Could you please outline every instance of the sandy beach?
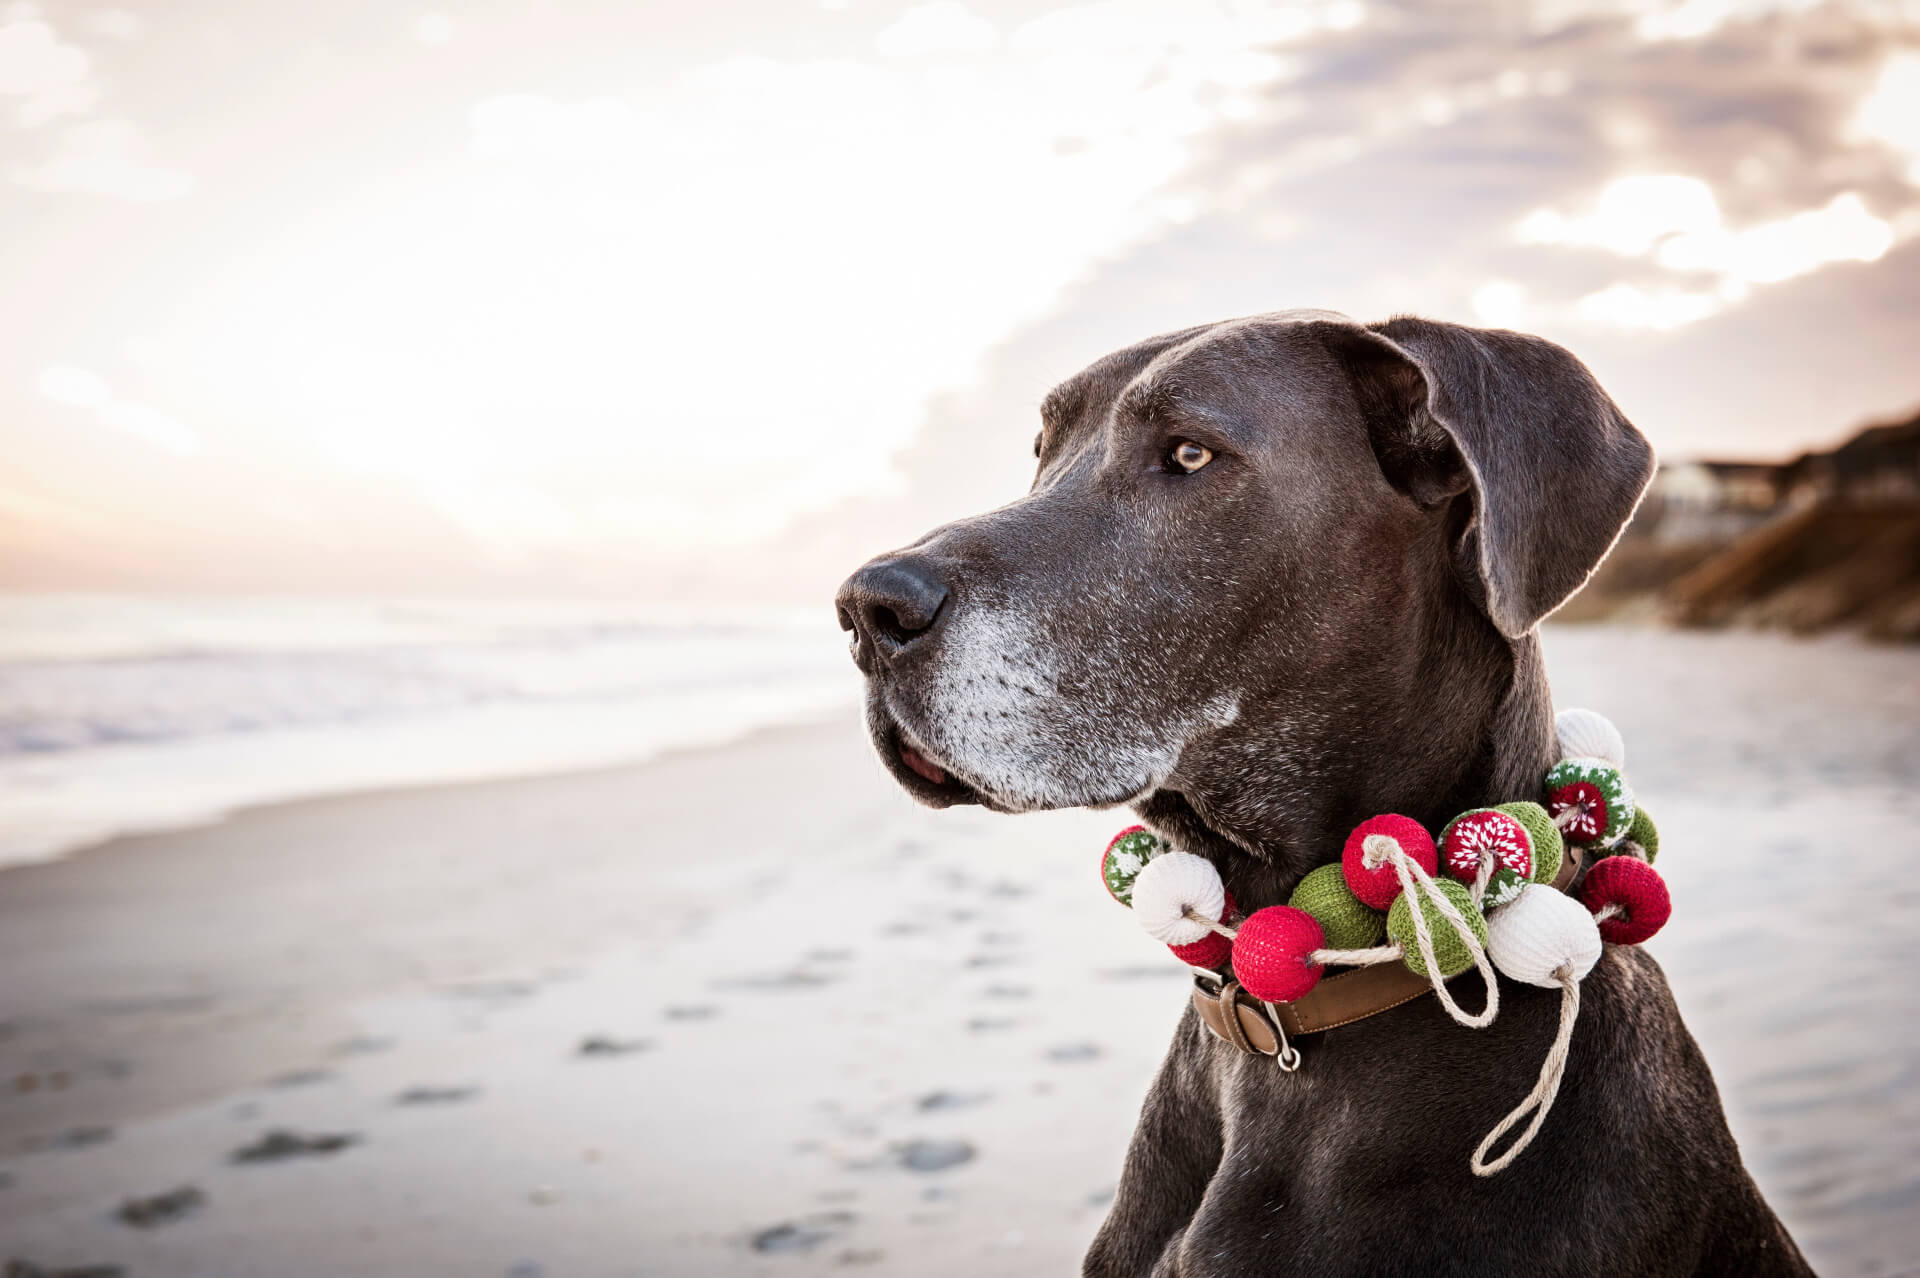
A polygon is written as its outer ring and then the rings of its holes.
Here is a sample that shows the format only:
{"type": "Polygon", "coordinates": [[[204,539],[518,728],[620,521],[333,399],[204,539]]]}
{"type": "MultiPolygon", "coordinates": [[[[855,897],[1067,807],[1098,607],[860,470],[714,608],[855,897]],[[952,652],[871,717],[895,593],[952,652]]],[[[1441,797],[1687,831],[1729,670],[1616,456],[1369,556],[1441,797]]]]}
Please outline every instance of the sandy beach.
{"type": "MultiPolygon", "coordinates": [[[[917,1275],[1070,1274],[1105,1209],[1140,1098],[1185,999],[1186,974],[1099,890],[1093,861],[1124,812],[1009,817],[916,809],[884,777],[850,715],[627,768],[553,777],[383,792],[257,808],[205,828],[127,839],[0,873],[0,1256],[50,1272],[117,1265],[128,1275],[772,1275],[838,1268],[917,1275]]],[[[1810,641],[1598,627],[1550,629],[1547,648],[1560,705],[1592,704],[1622,725],[1636,788],[1660,823],[1676,918],[1652,944],[1712,1065],[1749,1165],[1823,1274],[1896,1274],[1920,1264],[1920,1001],[1911,977],[1920,886],[1907,856],[1920,802],[1920,654],[1838,638],[1810,641]]]]}

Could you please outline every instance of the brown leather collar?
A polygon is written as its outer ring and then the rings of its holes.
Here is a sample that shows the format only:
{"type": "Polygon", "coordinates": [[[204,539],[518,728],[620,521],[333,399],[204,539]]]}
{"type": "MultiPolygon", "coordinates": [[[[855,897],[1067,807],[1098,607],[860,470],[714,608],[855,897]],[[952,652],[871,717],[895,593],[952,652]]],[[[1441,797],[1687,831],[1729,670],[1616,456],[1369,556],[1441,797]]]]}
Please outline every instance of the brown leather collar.
{"type": "MultiPolygon", "coordinates": [[[[1357,968],[1320,980],[1309,994],[1294,1002],[1271,1005],[1286,1036],[1310,1034],[1349,1024],[1401,1005],[1430,992],[1431,984],[1398,961],[1357,968]]],[[[1206,989],[1206,976],[1197,977],[1192,1002],[1206,1026],[1218,1037],[1242,1051],[1271,1056],[1279,1055],[1283,1044],[1263,1004],[1246,994],[1235,981],[1216,978],[1217,989],[1206,989]]],[[[1569,844],[1553,887],[1566,892],[1577,876],[1583,861],[1582,850],[1569,844]]]]}

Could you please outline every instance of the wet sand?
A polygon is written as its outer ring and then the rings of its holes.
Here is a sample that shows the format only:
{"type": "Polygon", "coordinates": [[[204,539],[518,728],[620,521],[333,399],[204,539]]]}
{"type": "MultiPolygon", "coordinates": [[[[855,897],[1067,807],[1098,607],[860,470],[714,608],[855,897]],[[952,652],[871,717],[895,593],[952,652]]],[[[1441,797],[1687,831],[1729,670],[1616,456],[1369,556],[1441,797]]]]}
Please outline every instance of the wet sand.
{"type": "MultiPolygon", "coordinates": [[[[117,1264],[130,1276],[254,1274],[776,1274],[824,1269],[938,1275],[1070,1273],[1104,1210],[1138,1103],[1186,994],[1183,972],[1100,892],[1092,861],[1122,813],[1006,817],[915,809],[885,780],[850,720],[765,733],[744,744],[596,774],[365,795],[256,810],[214,827],[115,842],[56,863],[0,872],[0,1254],[49,1268],[117,1264]]],[[[1677,917],[1652,944],[1715,1071],[1749,1164],[1824,1274],[1896,1273],[1920,1257],[1920,1002],[1910,977],[1920,888],[1906,851],[1920,804],[1920,654],[1852,642],[1569,628],[1548,635],[1559,701],[1604,709],[1626,730],[1635,784],[1660,822],[1677,917]]]]}

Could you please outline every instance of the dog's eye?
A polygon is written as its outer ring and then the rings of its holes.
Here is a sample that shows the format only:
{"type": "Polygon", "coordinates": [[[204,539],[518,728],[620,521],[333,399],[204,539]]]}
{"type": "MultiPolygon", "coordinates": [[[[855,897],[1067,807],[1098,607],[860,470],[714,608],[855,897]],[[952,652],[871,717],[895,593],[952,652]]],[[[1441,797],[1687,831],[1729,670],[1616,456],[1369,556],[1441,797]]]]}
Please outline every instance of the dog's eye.
{"type": "Polygon", "coordinates": [[[1200,444],[1189,440],[1177,442],[1169,452],[1170,469],[1176,468],[1187,473],[1195,472],[1208,464],[1213,456],[1211,450],[1200,444]]]}

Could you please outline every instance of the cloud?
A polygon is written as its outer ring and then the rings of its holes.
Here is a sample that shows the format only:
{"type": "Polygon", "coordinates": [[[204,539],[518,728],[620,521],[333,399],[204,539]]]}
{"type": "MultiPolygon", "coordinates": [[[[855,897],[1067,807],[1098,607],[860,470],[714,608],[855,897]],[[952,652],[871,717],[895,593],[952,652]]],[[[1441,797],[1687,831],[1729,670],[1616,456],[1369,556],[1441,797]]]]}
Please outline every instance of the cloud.
{"type": "Polygon", "coordinates": [[[999,44],[999,32],[993,24],[953,0],[935,0],[909,8],[900,18],[877,34],[874,41],[875,51],[888,58],[976,54],[990,51],[999,44]]]}
{"type": "MultiPolygon", "coordinates": [[[[15,5],[0,22],[0,99],[17,99],[12,115],[21,128],[35,128],[64,117],[81,117],[38,139],[39,159],[12,168],[9,175],[14,183],[42,190],[86,193],[141,202],[174,199],[189,192],[192,178],[157,161],[143,133],[126,119],[90,118],[103,95],[90,55],[64,39],[29,6],[15,5]]],[[[101,38],[124,41],[136,39],[144,29],[140,19],[127,11],[111,8],[93,12],[84,19],[87,29],[101,38]]]]}
{"type": "Polygon", "coordinates": [[[53,28],[28,12],[0,21],[0,98],[18,99],[13,111],[18,124],[30,127],[64,115],[88,111],[99,95],[92,77],[91,61],[85,50],[61,40],[53,28]]]}
{"type": "Polygon", "coordinates": [[[1457,6],[1407,2],[1370,5],[1359,25],[1323,23],[1282,50],[1287,70],[1247,96],[1252,108],[1196,140],[1194,162],[1153,197],[1180,200],[1190,215],[1103,258],[1045,318],[1010,335],[987,361],[977,386],[936,404],[920,437],[898,462],[908,481],[901,498],[844,515],[865,550],[915,535],[930,523],[1007,500],[1026,481],[1035,404],[1048,386],[1114,347],[1198,322],[1292,306],[1327,306],[1369,319],[1407,311],[1544,333],[1579,353],[1663,449],[1761,453],[1797,447],[1914,400],[1912,296],[1920,295],[1920,202],[1911,182],[1904,46],[1920,38],[1920,22],[1878,5],[1680,7],[1639,1],[1506,2],[1466,14],[1457,6]],[[1514,229],[1540,209],[1550,212],[1519,236],[1514,229]]]}
{"type": "Polygon", "coordinates": [[[1903,51],[1892,54],[1886,59],[1875,87],[1861,102],[1850,124],[1851,135],[1860,139],[1880,142],[1893,150],[1906,162],[1905,176],[1908,182],[1920,187],[1920,52],[1903,51]]]}
{"type": "Polygon", "coordinates": [[[158,162],[148,141],[136,126],[126,120],[91,120],[67,126],[59,135],[50,154],[37,164],[14,170],[13,181],[39,190],[92,194],[139,202],[153,202],[181,198],[193,188],[192,176],[158,162]]]}
{"type": "Polygon", "coordinates": [[[456,22],[448,15],[437,11],[418,15],[412,26],[413,37],[421,44],[429,46],[441,46],[450,43],[456,32],[456,22]]]}
{"type": "MultiPolygon", "coordinates": [[[[1629,330],[1638,329],[1666,331],[1709,317],[1723,308],[1723,298],[1716,294],[1666,287],[1648,288],[1628,282],[1618,282],[1580,298],[1574,308],[1575,316],[1590,324],[1629,330]]],[[[1522,323],[1538,323],[1542,317],[1536,313],[1523,313],[1522,323]]]]}
{"type": "Polygon", "coordinates": [[[118,8],[110,8],[91,12],[84,21],[87,30],[93,34],[116,41],[131,41],[139,38],[145,32],[145,23],[139,16],[127,10],[118,8]]]}
{"type": "MultiPolygon", "coordinates": [[[[1726,226],[1712,188],[1699,179],[1677,174],[1616,179],[1603,188],[1589,212],[1568,215],[1551,208],[1537,209],[1519,222],[1515,236],[1521,243],[1598,248],[1622,257],[1645,259],[1673,273],[1715,275],[1717,287],[1705,291],[1673,285],[1651,289],[1623,280],[1580,298],[1572,313],[1588,322],[1616,327],[1666,330],[1706,318],[1747,298],[1750,285],[1777,284],[1838,262],[1875,262],[1893,246],[1896,236],[1892,225],[1868,212],[1858,192],[1836,194],[1826,205],[1736,230],[1726,226]]],[[[1515,292],[1490,284],[1474,294],[1474,309],[1484,318],[1497,311],[1507,323],[1542,318],[1542,311],[1522,303],[1515,292]]]]}
{"type": "Polygon", "coordinates": [[[1521,243],[1599,246],[1621,256],[1644,256],[1669,236],[1701,234],[1719,228],[1721,215],[1710,186],[1697,178],[1681,175],[1626,177],[1606,184],[1589,213],[1570,216],[1546,207],[1529,214],[1515,230],[1521,243]]]}
{"type": "Polygon", "coordinates": [[[270,263],[232,284],[212,326],[188,345],[220,353],[192,374],[233,399],[230,411],[276,422],[344,468],[414,486],[478,536],[493,509],[500,539],[689,550],[766,540],[801,512],[900,484],[893,460],[935,392],[965,383],[995,340],[1046,311],[1079,274],[1183,215],[1157,195],[1211,129],[1244,114],[1288,66],[1270,42],[1351,20],[1351,4],[1294,8],[1127,0],[1005,25],[1002,39],[959,4],[921,6],[877,23],[840,57],[731,54],[620,94],[513,93],[481,98],[469,108],[468,163],[400,211],[348,209],[277,243],[270,263]],[[718,449],[725,466],[696,464],[718,449]]]}
{"type": "Polygon", "coordinates": [[[70,365],[51,365],[40,372],[36,386],[42,397],[56,404],[86,413],[103,426],[176,453],[191,454],[200,450],[200,439],[194,431],[151,406],[115,395],[103,378],[88,370],[70,365]]]}

